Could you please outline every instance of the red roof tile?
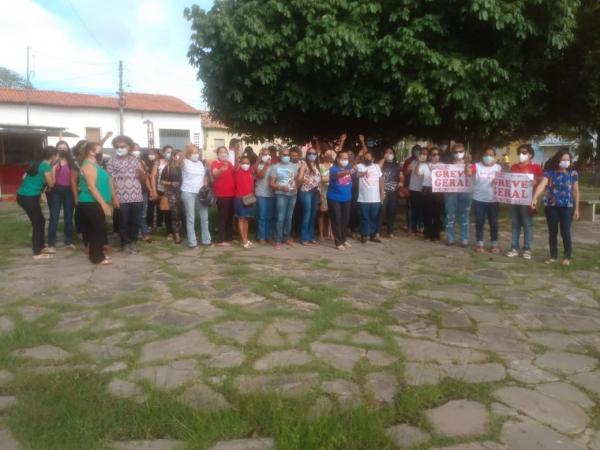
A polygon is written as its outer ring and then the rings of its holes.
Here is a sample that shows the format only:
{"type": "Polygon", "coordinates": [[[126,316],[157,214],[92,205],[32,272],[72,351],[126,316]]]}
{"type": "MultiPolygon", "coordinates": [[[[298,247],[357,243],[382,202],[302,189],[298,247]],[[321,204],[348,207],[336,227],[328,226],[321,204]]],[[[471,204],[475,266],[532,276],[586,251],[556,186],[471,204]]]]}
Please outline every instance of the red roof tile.
{"type": "Polygon", "coordinates": [[[229,129],[225,125],[218,121],[213,119],[209,111],[200,111],[201,116],[202,126],[203,128],[220,129],[229,129]]]}
{"type": "MultiPolygon", "coordinates": [[[[30,104],[66,107],[81,107],[119,110],[117,96],[112,97],[95,95],[55,91],[34,90],[29,91],[30,104]]],[[[174,96],[135,93],[127,92],[125,96],[126,102],[125,110],[130,110],[154,112],[165,112],[189,114],[200,114],[198,110],[174,96]]],[[[25,104],[27,100],[26,90],[20,89],[0,88],[0,103],[25,104]]]]}

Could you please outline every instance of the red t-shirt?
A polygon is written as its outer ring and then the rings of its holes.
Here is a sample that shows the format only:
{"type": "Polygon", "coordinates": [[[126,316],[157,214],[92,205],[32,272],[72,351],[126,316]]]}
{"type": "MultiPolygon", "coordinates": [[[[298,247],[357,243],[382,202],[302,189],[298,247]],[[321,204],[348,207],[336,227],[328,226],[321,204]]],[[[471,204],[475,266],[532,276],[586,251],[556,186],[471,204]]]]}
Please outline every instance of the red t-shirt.
{"type": "Polygon", "coordinates": [[[242,197],[250,194],[254,192],[254,177],[251,169],[247,171],[245,171],[238,167],[234,172],[235,184],[235,197],[242,197]]]}
{"type": "Polygon", "coordinates": [[[542,166],[530,162],[530,163],[522,165],[520,164],[515,164],[511,166],[511,173],[518,173],[533,174],[535,178],[543,177],[544,173],[542,166]]]}
{"type": "Polygon", "coordinates": [[[225,166],[227,166],[227,170],[221,173],[216,177],[213,176],[213,188],[214,192],[217,197],[233,197],[235,194],[234,169],[233,165],[227,161],[224,162],[217,160],[211,164],[211,171],[215,169],[220,169],[225,166]]]}

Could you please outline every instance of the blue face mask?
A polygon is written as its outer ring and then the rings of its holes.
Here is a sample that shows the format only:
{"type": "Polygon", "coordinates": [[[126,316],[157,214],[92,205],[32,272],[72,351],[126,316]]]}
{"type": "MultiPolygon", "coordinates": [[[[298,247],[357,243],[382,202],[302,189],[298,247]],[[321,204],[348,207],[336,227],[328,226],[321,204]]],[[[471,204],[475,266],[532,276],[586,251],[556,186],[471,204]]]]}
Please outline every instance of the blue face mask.
{"type": "Polygon", "coordinates": [[[285,164],[289,163],[290,161],[290,156],[282,156],[281,158],[281,162],[285,164]]]}
{"type": "Polygon", "coordinates": [[[171,153],[166,153],[164,156],[164,158],[166,161],[170,161],[171,159],[171,153]]]}
{"type": "Polygon", "coordinates": [[[494,157],[489,155],[487,155],[482,158],[484,164],[487,165],[491,165],[494,161],[494,157]]]}

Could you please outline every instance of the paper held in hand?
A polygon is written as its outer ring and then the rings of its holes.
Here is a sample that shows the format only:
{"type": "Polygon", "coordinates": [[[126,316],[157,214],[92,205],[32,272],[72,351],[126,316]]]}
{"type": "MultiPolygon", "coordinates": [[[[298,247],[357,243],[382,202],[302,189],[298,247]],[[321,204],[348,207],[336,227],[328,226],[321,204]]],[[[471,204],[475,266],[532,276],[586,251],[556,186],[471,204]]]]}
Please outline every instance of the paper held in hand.
{"type": "Polygon", "coordinates": [[[437,164],[431,166],[432,180],[432,192],[449,193],[453,193],[472,192],[473,188],[473,177],[467,177],[465,171],[465,164],[437,164]]]}
{"type": "Polygon", "coordinates": [[[494,196],[499,203],[521,205],[531,205],[532,202],[534,178],[533,174],[515,173],[507,173],[501,172],[496,175],[494,182],[494,196]]]}

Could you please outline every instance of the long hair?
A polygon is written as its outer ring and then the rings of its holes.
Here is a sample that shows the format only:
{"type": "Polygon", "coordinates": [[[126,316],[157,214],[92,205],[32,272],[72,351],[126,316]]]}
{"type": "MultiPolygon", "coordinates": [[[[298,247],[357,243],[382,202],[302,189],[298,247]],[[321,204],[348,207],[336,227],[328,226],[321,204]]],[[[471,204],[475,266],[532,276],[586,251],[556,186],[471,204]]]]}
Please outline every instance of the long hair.
{"type": "Polygon", "coordinates": [[[306,163],[308,169],[312,175],[319,173],[320,159],[319,155],[316,150],[317,149],[311,148],[307,150],[306,163]],[[315,161],[309,161],[308,158],[308,154],[311,150],[313,152],[317,155],[315,161]]]}
{"type": "Polygon", "coordinates": [[[569,168],[567,169],[569,172],[573,170],[573,159],[572,155],[568,149],[561,149],[556,152],[544,165],[544,169],[551,170],[555,171],[559,169],[559,164],[562,159],[563,155],[568,155],[571,163],[569,168]]]}
{"type": "Polygon", "coordinates": [[[48,146],[43,149],[41,153],[39,153],[37,157],[30,165],[26,171],[27,175],[31,176],[35,176],[38,174],[39,166],[41,162],[46,161],[52,157],[57,155],[58,151],[55,146],[48,146]]]}
{"type": "Polygon", "coordinates": [[[86,141],[84,145],[80,148],[79,153],[78,162],[81,168],[81,166],[85,159],[89,156],[90,152],[94,151],[97,146],[101,146],[101,144],[97,142],[88,142],[86,141]]]}
{"type": "MultiPolygon", "coordinates": [[[[68,165],[71,170],[75,170],[76,168],[75,160],[74,159],[72,153],[68,144],[66,141],[61,140],[56,143],[57,150],[60,144],[67,146],[67,150],[64,155],[65,160],[66,160],[68,165]]],[[[59,156],[63,156],[62,155],[59,149],[59,156]]]]}

